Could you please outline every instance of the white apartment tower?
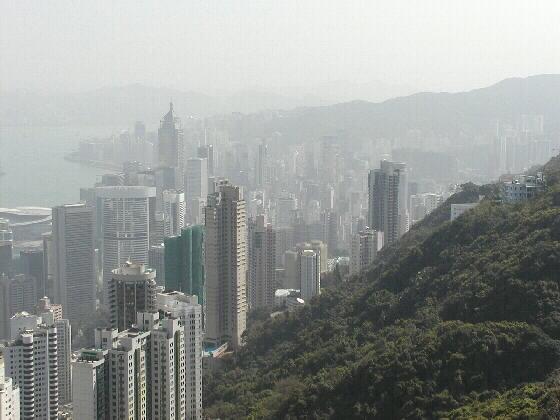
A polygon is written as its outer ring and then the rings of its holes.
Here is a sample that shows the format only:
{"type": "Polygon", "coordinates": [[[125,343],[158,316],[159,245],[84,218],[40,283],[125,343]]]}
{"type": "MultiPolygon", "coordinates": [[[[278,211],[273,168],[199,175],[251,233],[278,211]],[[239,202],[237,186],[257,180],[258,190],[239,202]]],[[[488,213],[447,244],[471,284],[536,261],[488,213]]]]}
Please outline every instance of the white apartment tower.
{"type": "MultiPolygon", "coordinates": [[[[136,329],[128,330],[118,333],[116,329],[99,329],[95,330],[95,348],[108,351],[105,361],[107,380],[105,411],[105,419],[110,420],[128,419],[133,420],[146,420],[150,418],[148,414],[148,397],[147,376],[148,372],[147,359],[147,353],[149,345],[149,332],[140,331],[136,329]]],[[[84,401],[84,396],[79,396],[78,401],[84,401]]]]}
{"type": "Polygon", "coordinates": [[[25,312],[17,313],[10,319],[11,340],[16,340],[22,332],[36,329],[42,324],[55,327],[57,334],[57,346],[59,399],[59,404],[65,404],[71,402],[71,357],[72,353],[71,338],[71,326],[69,320],[63,318],[59,315],[60,309],[55,306],[51,309],[49,299],[45,297],[39,301],[48,304],[38,307],[36,316],[25,312]]]}
{"type": "Polygon", "coordinates": [[[173,291],[169,292],[158,293],[157,298],[157,309],[167,313],[183,322],[184,328],[185,352],[185,382],[186,396],[185,403],[186,409],[185,411],[187,419],[197,420],[202,419],[202,363],[203,341],[202,314],[202,306],[198,304],[198,300],[196,296],[190,296],[180,292],[173,291]]]}
{"type": "Polygon", "coordinates": [[[124,419],[137,420],[176,420],[189,418],[186,412],[186,384],[185,329],[182,319],[171,317],[160,319],[158,312],[142,312],[137,314],[137,321],[133,328],[120,332],[115,329],[95,329],[95,349],[82,350],[77,360],[73,362],[73,410],[74,418],[81,419],[118,420],[124,419]]]}
{"type": "Polygon", "coordinates": [[[89,319],[96,308],[96,283],[94,245],[94,218],[93,209],[82,204],[71,204],[52,208],[52,257],[47,257],[53,266],[48,268],[49,273],[52,273],[54,288],[53,301],[63,305],[66,318],[73,322],[81,322],[89,319]]]}
{"type": "Polygon", "coordinates": [[[215,344],[221,344],[227,341],[235,349],[241,346],[241,336],[246,328],[247,302],[246,297],[247,257],[247,235],[246,206],[239,187],[233,185],[226,181],[220,181],[216,186],[216,192],[208,196],[208,203],[205,209],[205,259],[206,281],[206,341],[215,344]]]}
{"type": "MultiPolygon", "coordinates": [[[[60,404],[65,404],[70,403],[72,399],[71,388],[71,359],[72,355],[71,336],[71,325],[68,319],[60,319],[58,320],[54,320],[54,325],[57,331],[57,340],[58,344],[57,352],[59,384],[59,400],[60,404]]],[[[44,319],[46,315],[42,313],[42,318],[44,319]]]]}
{"type": "Polygon", "coordinates": [[[30,315],[25,312],[14,315],[11,320],[12,339],[15,339],[20,332],[27,330],[32,330],[44,324],[56,328],[57,348],[58,393],[58,401],[59,405],[66,404],[72,401],[72,375],[71,371],[72,349],[72,328],[69,320],[59,317],[58,308],[50,308],[50,302],[47,306],[37,311],[37,315],[30,315]]]}
{"type": "Polygon", "coordinates": [[[148,367],[149,387],[149,393],[151,397],[150,405],[149,418],[153,420],[186,419],[186,372],[184,327],[181,320],[177,318],[165,318],[160,320],[157,312],[155,313],[138,313],[137,325],[144,331],[149,331],[149,358],[151,362],[148,367]]]}
{"type": "Polygon", "coordinates": [[[57,330],[55,325],[41,324],[33,329],[27,329],[20,332],[15,339],[8,342],[3,351],[5,359],[5,374],[13,379],[14,383],[20,387],[21,396],[20,405],[21,419],[51,420],[57,418],[59,406],[58,355],[57,330]]]}
{"type": "Polygon", "coordinates": [[[156,194],[156,187],[132,186],[115,186],[111,187],[96,187],[96,193],[100,203],[102,215],[103,267],[103,278],[104,298],[107,299],[108,286],[114,269],[118,268],[128,261],[133,261],[139,264],[147,264],[150,244],[150,220],[155,212],[153,207],[156,194]]]}
{"type": "Polygon", "coordinates": [[[72,362],[72,371],[73,417],[76,419],[81,419],[104,420],[109,418],[107,403],[109,382],[108,381],[108,374],[109,364],[105,363],[108,350],[94,349],[96,350],[82,350],[78,359],[72,362]]]}
{"type": "Polygon", "coordinates": [[[165,190],[162,195],[164,219],[164,235],[165,237],[181,235],[181,230],[185,225],[185,214],[186,210],[185,199],[185,195],[183,192],[179,192],[175,190],[165,190]]]}
{"type": "MultiPolygon", "coordinates": [[[[46,307],[37,310],[37,315],[33,315],[26,312],[17,313],[10,319],[10,340],[17,340],[21,333],[28,331],[32,331],[38,328],[42,325],[53,326],[56,328],[57,338],[57,363],[59,404],[65,404],[71,402],[71,357],[72,353],[71,338],[71,326],[69,320],[58,317],[57,310],[51,308],[49,302],[46,307]]],[[[44,298],[40,301],[48,301],[48,298],[44,298]]]]}
{"type": "Polygon", "coordinates": [[[20,389],[14,382],[11,377],[5,377],[5,366],[3,354],[0,354],[0,420],[20,420],[21,415],[20,412],[20,389]]]}
{"type": "Polygon", "coordinates": [[[353,275],[359,274],[362,270],[366,269],[373,261],[377,255],[377,253],[383,246],[383,233],[371,229],[367,229],[352,236],[350,262],[350,274],[353,275]]]}

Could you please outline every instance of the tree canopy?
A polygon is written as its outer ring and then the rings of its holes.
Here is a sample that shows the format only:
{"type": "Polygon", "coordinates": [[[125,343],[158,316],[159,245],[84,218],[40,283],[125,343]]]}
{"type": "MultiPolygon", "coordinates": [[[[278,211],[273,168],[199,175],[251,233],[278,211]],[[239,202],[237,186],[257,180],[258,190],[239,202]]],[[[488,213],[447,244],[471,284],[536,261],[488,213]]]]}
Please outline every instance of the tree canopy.
{"type": "Polygon", "coordinates": [[[501,203],[497,186],[464,185],[461,192],[453,196],[394,245],[384,249],[368,271],[327,290],[297,312],[284,314],[255,324],[246,334],[246,346],[220,370],[212,372],[205,378],[205,416],[212,418],[458,418],[549,418],[560,411],[557,368],[560,358],[560,222],[558,160],[554,159],[544,168],[550,183],[548,191],[528,202],[516,205],[501,203]],[[450,223],[450,204],[477,201],[481,195],[485,197],[477,207],[450,223]]]}

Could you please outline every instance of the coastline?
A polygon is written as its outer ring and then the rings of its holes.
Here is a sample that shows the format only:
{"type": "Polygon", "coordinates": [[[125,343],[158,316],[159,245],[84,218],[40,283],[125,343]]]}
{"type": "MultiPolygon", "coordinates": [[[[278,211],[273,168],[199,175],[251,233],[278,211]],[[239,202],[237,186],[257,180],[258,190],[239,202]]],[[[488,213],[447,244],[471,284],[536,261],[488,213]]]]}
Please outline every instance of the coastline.
{"type": "Polygon", "coordinates": [[[78,152],[72,152],[72,153],[65,155],[64,158],[67,161],[80,164],[86,166],[97,168],[104,169],[116,172],[122,171],[122,167],[116,164],[108,162],[92,160],[83,159],[78,156],[78,152]]]}

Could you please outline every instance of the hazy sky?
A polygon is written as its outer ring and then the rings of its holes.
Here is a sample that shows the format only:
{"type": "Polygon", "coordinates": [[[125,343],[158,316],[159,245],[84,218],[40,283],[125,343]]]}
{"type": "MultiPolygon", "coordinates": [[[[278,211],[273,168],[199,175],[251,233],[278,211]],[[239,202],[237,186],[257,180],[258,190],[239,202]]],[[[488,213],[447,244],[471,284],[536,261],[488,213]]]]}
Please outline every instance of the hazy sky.
{"type": "Polygon", "coordinates": [[[533,1],[375,0],[171,0],[167,1],[119,0],[2,0],[0,4],[0,78],[4,91],[18,88],[80,90],[139,82],[145,84],[203,91],[250,88],[277,90],[281,87],[324,83],[336,80],[363,82],[375,80],[433,90],[459,90],[486,85],[506,77],[545,73],[560,73],[560,2],[553,0],[533,1]]]}

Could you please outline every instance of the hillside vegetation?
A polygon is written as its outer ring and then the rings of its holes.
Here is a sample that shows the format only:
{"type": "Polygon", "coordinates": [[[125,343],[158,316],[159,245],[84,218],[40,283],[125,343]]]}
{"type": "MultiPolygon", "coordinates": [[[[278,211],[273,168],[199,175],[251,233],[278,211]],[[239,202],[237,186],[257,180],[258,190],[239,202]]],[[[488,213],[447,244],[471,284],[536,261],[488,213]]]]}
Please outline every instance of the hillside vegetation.
{"type": "Polygon", "coordinates": [[[558,159],[553,159],[545,168],[551,183],[548,192],[527,203],[512,205],[500,203],[496,187],[468,185],[413,229],[394,246],[386,249],[367,273],[329,289],[298,312],[256,324],[246,336],[247,344],[223,369],[207,377],[205,383],[205,415],[211,418],[458,418],[555,418],[559,415],[560,383],[556,371],[560,358],[560,195],[558,159]],[[479,195],[485,196],[480,205],[452,223],[448,221],[450,204],[477,200],[479,195]]]}

